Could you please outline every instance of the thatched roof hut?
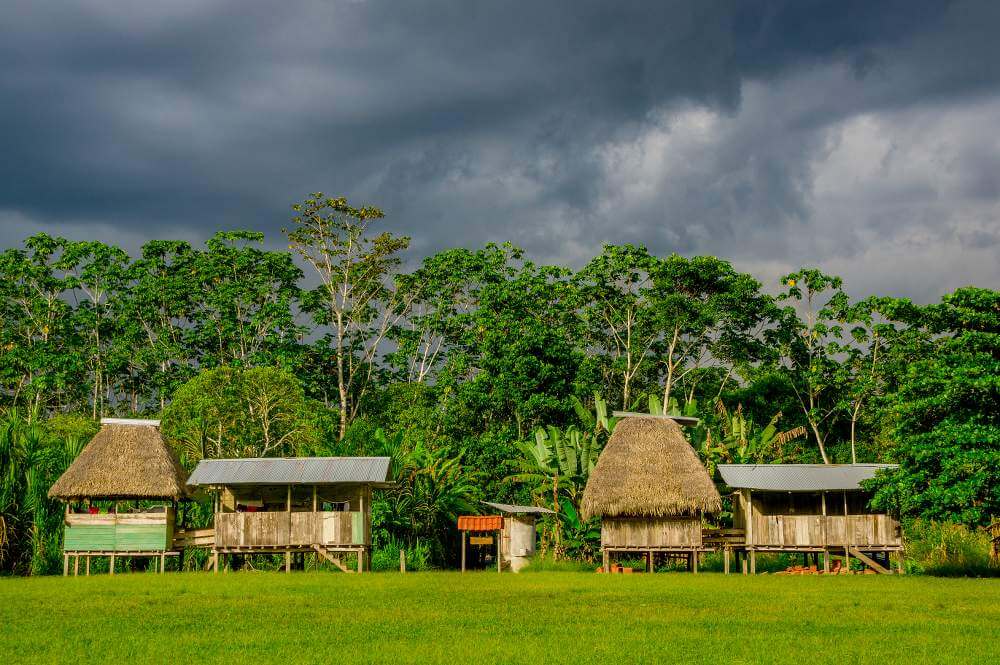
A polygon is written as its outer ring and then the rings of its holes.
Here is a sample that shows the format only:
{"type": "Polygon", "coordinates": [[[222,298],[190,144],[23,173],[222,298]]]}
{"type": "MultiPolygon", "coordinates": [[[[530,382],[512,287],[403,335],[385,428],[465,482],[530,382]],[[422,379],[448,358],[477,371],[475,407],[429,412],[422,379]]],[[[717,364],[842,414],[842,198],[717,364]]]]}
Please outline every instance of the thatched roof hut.
{"type": "Polygon", "coordinates": [[[186,485],[187,475],[160,433],[157,421],[142,420],[104,419],[100,430],[48,492],[49,497],[69,501],[91,498],[119,500],[157,499],[176,500],[187,496],[186,485]]]}
{"type": "Polygon", "coordinates": [[[586,520],[593,516],[610,517],[666,517],[720,512],[721,498],[709,475],[685,437],[679,425],[669,418],[629,417],[619,422],[591,474],[583,496],[582,511],[586,520]]]}

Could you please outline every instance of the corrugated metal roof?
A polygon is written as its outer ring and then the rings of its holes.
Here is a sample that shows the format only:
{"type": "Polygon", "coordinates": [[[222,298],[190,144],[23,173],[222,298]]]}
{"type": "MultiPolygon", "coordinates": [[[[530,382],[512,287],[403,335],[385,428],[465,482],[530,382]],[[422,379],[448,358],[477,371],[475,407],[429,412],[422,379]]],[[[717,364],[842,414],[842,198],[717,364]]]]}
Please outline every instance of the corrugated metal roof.
{"type": "Polygon", "coordinates": [[[507,504],[482,501],[482,503],[505,513],[518,514],[554,514],[554,511],[543,507],[507,504]]]}
{"type": "Polygon", "coordinates": [[[897,465],[881,464],[855,464],[833,465],[811,464],[750,464],[746,465],[732,464],[719,464],[718,469],[719,475],[727,485],[735,489],[752,489],[768,491],[810,491],[833,490],[861,490],[860,482],[872,478],[879,469],[897,468],[897,465]]]}
{"type": "Polygon", "coordinates": [[[316,457],[312,458],[257,458],[201,460],[187,481],[188,486],[231,485],[304,484],[371,483],[377,485],[385,485],[388,477],[390,459],[386,457],[316,457]]]}

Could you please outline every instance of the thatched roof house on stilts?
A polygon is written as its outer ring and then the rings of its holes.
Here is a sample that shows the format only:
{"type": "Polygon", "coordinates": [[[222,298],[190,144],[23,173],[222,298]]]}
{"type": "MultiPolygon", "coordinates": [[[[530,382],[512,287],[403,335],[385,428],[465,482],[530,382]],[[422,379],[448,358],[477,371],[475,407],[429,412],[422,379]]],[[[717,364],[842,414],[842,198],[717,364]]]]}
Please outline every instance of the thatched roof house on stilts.
{"type": "Polygon", "coordinates": [[[591,474],[583,496],[582,509],[585,520],[597,515],[602,518],[602,548],[603,570],[608,573],[611,555],[615,553],[644,554],[648,571],[653,570],[655,556],[685,555],[692,570],[697,572],[697,557],[702,548],[702,515],[721,511],[721,498],[714,484],[676,422],[667,416],[629,416],[620,421],[591,474]]]}
{"type": "Polygon", "coordinates": [[[116,558],[143,556],[160,558],[160,571],[164,569],[166,556],[179,554],[171,550],[177,501],[187,497],[186,474],[159,431],[159,420],[102,419],[100,430],[48,492],[49,497],[66,502],[64,541],[64,574],[68,574],[70,557],[75,558],[74,574],[78,574],[80,558],[84,556],[88,575],[92,556],[107,556],[110,560],[110,571],[113,575],[116,558]],[[119,512],[120,501],[160,502],[158,506],[119,512]],[[103,507],[95,506],[95,502],[111,502],[103,507]]]}

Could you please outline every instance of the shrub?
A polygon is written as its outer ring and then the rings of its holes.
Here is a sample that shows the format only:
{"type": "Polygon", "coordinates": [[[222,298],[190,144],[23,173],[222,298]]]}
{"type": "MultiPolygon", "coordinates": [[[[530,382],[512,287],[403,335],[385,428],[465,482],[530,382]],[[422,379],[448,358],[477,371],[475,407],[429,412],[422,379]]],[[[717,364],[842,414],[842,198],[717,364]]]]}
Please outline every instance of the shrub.
{"type": "Polygon", "coordinates": [[[532,558],[528,566],[524,568],[521,572],[594,572],[598,566],[595,564],[573,559],[562,559],[556,560],[550,555],[546,555],[538,554],[532,558]]]}
{"type": "Polygon", "coordinates": [[[391,571],[399,569],[400,551],[404,550],[406,558],[406,571],[422,571],[431,569],[429,561],[431,553],[429,544],[425,542],[419,542],[411,547],[404,547],[400,541],[390,537],[384,546],[378,547],[373,550],[370,568],[374,571],[391,571]]]}
{"type": "Polygon", "coordinates": [[[961,524],[915,519],[904,524],[907,570],[910,572],[941,576],[1000,576],[1000,568],[990,562],[990,542],[985,532],[971,529],[961,524]]]}

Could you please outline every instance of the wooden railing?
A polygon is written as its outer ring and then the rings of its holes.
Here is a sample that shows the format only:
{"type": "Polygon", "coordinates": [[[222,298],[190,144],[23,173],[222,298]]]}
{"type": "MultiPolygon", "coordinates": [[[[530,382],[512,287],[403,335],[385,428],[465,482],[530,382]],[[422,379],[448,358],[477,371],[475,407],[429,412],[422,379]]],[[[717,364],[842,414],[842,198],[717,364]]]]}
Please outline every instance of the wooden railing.
{"type": "Polygon", "coordinates": [[[367,538],[363,512],[299,512],[215,513],[215,546],[221,548],[242,548],[321,545],[338,546],[366,544],[367,538]]]}

